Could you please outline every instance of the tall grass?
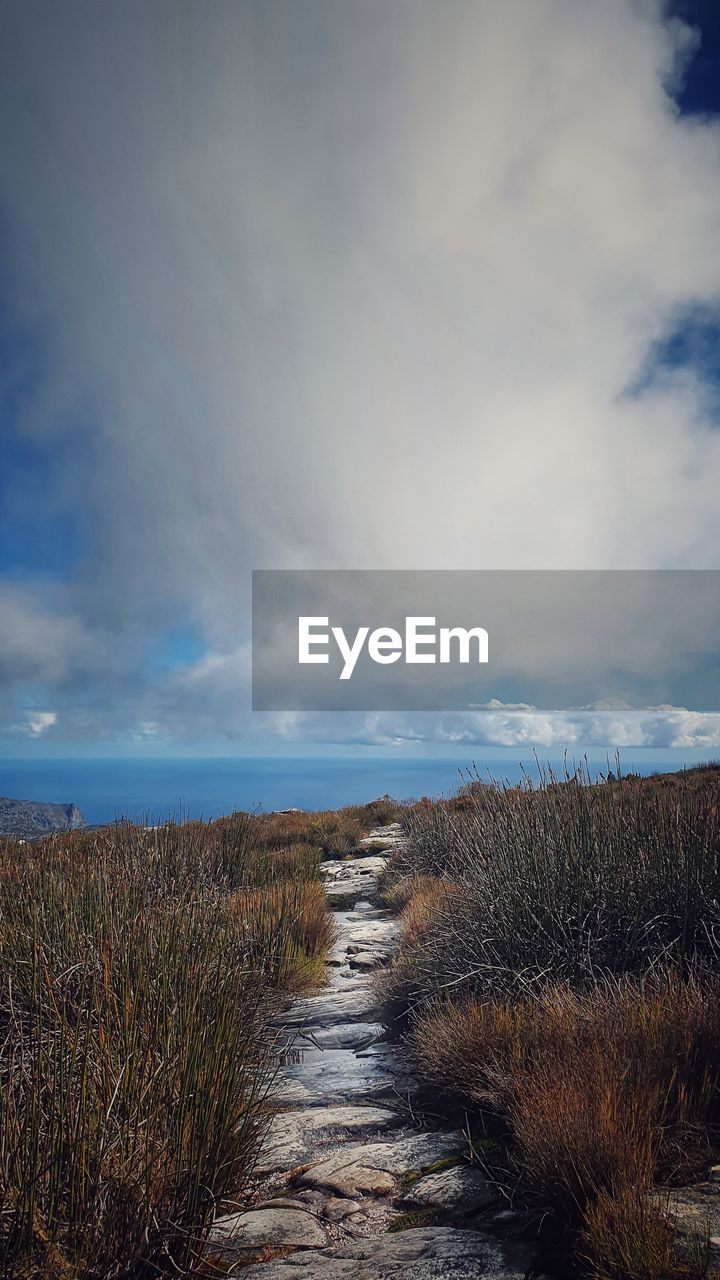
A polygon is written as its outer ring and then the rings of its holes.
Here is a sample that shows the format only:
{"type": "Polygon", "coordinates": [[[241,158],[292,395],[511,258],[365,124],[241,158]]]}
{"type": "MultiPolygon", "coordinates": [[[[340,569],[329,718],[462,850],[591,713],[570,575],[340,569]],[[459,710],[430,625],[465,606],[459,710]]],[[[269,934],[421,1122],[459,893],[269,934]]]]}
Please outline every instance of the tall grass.
{"type": "Polygon", "coordinates": [[[451,911],[438,912],[436,926],[427,931],[415,967],[415,996],[421,1000],[451,989],[457,995],[525,993],[549,981],[581,986],[602,976],[638,973],[669,963],[688,969],[701,957],[716,963],[720,932],[720,774],[712,773],[707,787],[660,787],[650,780],[594,785],[582,778],[560,783],[550,776],[542,786],[510,789],[484,785],[465,792],[463,807],[420,805],[408,816],[409,843],[397,873],[438,875],[453,882],[460,891],[451,911]]]}
{"type": "Polygon", "coordinates": [[[373,824],[369,811],[360,807],[351,807],[333,811],[319,811],[315,812],[295,811],[255,815],[249,818],[254,847],[270,850],[284,848],[290,843],[305,843],[318,850],[319,855],[342,854],[348,853],[355,849],[364,832],[373,824]]]}
{"type": "MultiPolygon", "coordinates": [[[[291,842],[308,845],[316,849],[320,857],[347,854],[355,850],[360,840],[371,828],[399,820],[406,814],[406,808],[387,795],[363,805],[349,805],[337,810],[309,812],[299,810],[255,815],[249,819],[254,847],[270,850],[284,848],[291,842]]],[[[232,819],[223,820],[231,823],[239,817],[247,819],[247,815],[233,815],[232,819]]]]}
{"type": "Polygon", "coordinates": [[[560,780],[547,774],[538,786],[504,788],[472,780],[453,801],[416,806],[406,814],[407,845],[395,857],[382,889],[387,901],[401,910],[401,953],[382,983],[408,1013],[408,1047],[423,1076],[460,1101],[482,1130],[495,1136],[496,1176],[507,1192],[552,1227],[556,1247],[599,1280],[667,1280],[705,1274],[710,1261],[701,1239],[680,1257],[671,1219],[651,1193],[654,1188],[701,1179],[710,1161],[711,1139],[720,1116],[720,772],[705,769],[677,779],[615,779],[595,785],[583,774],[560,780]]]}
{"type": "Polygon", "coordinates": [[[720,1047],[720,988],[717,979],[687,980],[672,972],[661,977],[602,984],[581,994],[564,987],[546,988],[542,995],[508,1003],[495,1001],[438,1006],[416,1018],[409,1041],[426,1077],[452,1089],[485,1116],[485,1126],[509,1135],[497,1172],[508,1193],[543,1218],[551,1217],[556,1237],[586,1260],[595,1274],[637,1280],[663,1280],[688,1272],[673,1252],[673,1233],[667,1213],[651,1193],[656,1182],[671,1186],[702,1179],[710,1159],[709,1128],[716,1125],[719,1111],[720,1047]]]}
{"type": "Polygon", "coordinates": [[[52,837],[35,846],[4,843],[0,856],[0,1273],[71,1280],[187,1273],[208,1268],[205,1233],[224,1200],[243,1197],[267,1116],[274,1061],[271,1021],[286,993],[314,981],[332,930],[316,875],[318,851],[304,847],[270,851],[253,847],[253,820],[238,814],[231,821],[145,830],[123,823],[99,833],[52,837]]]}

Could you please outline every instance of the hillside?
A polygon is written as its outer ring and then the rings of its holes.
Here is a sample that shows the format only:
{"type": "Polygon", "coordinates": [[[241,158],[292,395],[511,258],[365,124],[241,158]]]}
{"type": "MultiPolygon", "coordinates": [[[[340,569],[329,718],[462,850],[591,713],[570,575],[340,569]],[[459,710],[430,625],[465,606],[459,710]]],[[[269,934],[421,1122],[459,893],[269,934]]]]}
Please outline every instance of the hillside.
{"type": "Polygon", "coordinates": [[[45,803],[0,797],[0,835],[22,836],[32,838],[59,831],[83,829],[86,825],[82,813],[74,803],[67,804],[45,803]]]}

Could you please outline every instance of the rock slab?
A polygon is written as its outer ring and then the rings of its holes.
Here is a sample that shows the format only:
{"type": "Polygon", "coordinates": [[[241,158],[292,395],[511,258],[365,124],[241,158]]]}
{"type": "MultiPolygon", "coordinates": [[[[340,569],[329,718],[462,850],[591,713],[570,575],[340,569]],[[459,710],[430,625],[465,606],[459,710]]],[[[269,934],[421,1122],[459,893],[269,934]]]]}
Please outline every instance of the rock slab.
{"type": "Polygon", "coordinates": [[[460,1164],[421,1176],[407,1188],[399,1202],[403,1207],[418,1209],[437,1209],[453,1215],[461,1215],[475,1212],[497,1201],[497,1192],[490,1181],[478,1170],[466,1164],[460,1164]]]}
{"type": "Polygon", "coordinates": [[[257,1280],[325,1280],[387,1280],[404,1275],[411,1267],[413,1280],[516,1280],[522,1280],[532,1263],[532,1258],[524,1246],[496,1241],[483,1233],[443,1227],[431,1227],[386,1234],[336,1246],[330,1250],[296,1254],[282,1260],[252,1266],[247,1269],[248,1274],[257,1276],[257,1280]]]}
{"type": "Polygon", "coordinates": [[[364,1135],[377,1135],[397,1127],[402,1121],[402,1117],[387,1108],[367,1106],[324,1106],[315,1108],[285,1112],[275,1116],[265,1137],[255,1171],[260,1174],[291,1169],[318,1157],[324,1147],[364,1135]]]}
{"type": "Polygon", "coordinates": [[[210,1243],[224,1252],[250,1253],[267,1245],[280,1248],[311,1249],[324,1248],[329,1242],[328,1233],[311,1210],[286,1202],[237,1214],[228,1215],[217,1219],[210,1234],[210,1243]]]}
{"type": "Polygon", "coordinates": [[[388,1142],[368,1143],[338,1151],[315,1164],[300,1177],[298,1184],[316,1189],[331,1191],[340,1196],[351,1198],[367,1193],[386,1194],[396,1189],[396,1179],[408,1173],[420,1172],[438,1161],[461,1154],[467,1146],[465,1135],[460,1132],[446,1133],[417,1133],[388,1142]]]}

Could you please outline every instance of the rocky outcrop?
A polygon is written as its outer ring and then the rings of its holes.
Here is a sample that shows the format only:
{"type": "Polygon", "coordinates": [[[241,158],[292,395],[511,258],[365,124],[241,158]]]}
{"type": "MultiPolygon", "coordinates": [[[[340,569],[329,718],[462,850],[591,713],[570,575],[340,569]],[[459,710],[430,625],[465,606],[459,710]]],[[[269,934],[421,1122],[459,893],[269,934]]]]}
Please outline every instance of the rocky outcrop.
{"type": "Polygon", "coordinates": [[[285,1198],[270,1202],[254,1210],[221,1218],[215,1223],[210,1236],[212,1244],[219,1247],[222,1252],[237,1255],[256,1252],[268,1246],[277,1249],[315,1249],[325,1247],[331,1239],[318,1217],[301,1202],[285,1198]]]}
{"type": "Polygon", "coordinates": [[[0,835],[9,835],[31,839],[56,832],[82,829],[86,826],[82,813],[74,803],[68,804],[45,803],[12,799],[0,796],[0,835]]]}

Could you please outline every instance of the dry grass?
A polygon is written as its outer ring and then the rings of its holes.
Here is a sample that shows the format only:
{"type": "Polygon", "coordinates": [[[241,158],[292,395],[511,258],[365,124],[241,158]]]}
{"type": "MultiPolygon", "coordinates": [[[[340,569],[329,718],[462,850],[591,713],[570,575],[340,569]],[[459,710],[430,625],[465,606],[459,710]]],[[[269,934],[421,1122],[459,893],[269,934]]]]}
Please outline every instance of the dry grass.
{"type": "MultiPolygon", "coordinates": [[[[672,1234],[649,1198],[657,1179],[667,1184],[701,1179],[708,1164],[707,1126],[717,1113],[720,1070],[720,987],[715,979],[689,980],[669,974],[640,983],[633,979],[578,994],[563,986],[521,1002],[447,1004],[417,1018],[410,1035],[411,1052],[425,1076],[455,1093],[508,1128],[507,1167],[497,1173],[509,1192],[562,1226],[563,1232],[592,1253],[597,1274],[614,1253],[671,1252],[672,1234]]],[[[648,1280],[672,1273],[649,1270],[648,1280]]]]}
{"type": "Polygon", "coordinates": [[[461,1102],[490,1138],[498,1180],[552,1229],[568,1256],[600,1280],[661,1280],[705,1274],[709,1259],[702,1239],[680,1259],[668,1216],[659,1209],[653,1186],[686,1184],[705,1176],[718,1114],[720,1066],[720,771],[712,767],[669,780],[632,778],[595,785],[581,775],[559,781],[548,774],[539,787],[501,788],[474,780],[451,802],[423,802],[405,815],[408,844],[394,859],[383,885],[384,896],[404,920],[399,956],[384,978],[384,990],[408,1018],[408,1047],[424,1077],[461,1102]]]}
{"type": "Polygon", "coordinates": [[[227,1197],[237,1201],[245,1194],[268,1113],[266,1098],[274,1070],[274,1035],[269,1024],[287,993],[314,982],[332,931],[326,900],[316,879],[318,847],[293,846],[288,832],[277,851],[253,846],[254,820],[237,815],[221,823],[174,825],[150,831],[123,823],[100,832],[53,837],[36,845],[3,844],[0,852],[0,1272],[42,1280],[99,1280],[202,1272],[206,1265],[204,1243],[207,1226],[227,1197]]]}
{"type": "Polygon", "coordinates": [[[324,855],[338,854],[342,855],[355,849],[361,837],[372,824],[368,815],[363,821],[363,811],[353,807],[334,811],[274,813],[257,815],[250,818],[252,844],[257,849],[276,850],[297,844],[310,845],[324,855]]]}
{"type": "Polygon", "coordinates": [[[363,805],[347,806],[345,812],[354,814],[365,829],[378,826],[386,826],[392,823],[403,821],[409,809],[409,804],[397,801],[387,794],[363,805]]]}
{"type": "Polygon", "coordinates": [[[597,785],[573,781],[536,788],[506,790],[485,785],[465,796],[459,814],[446,805],[419,804],[408,816],[409,843],[395,861],[386,889],[402,876],[433,875],[458,885],[458,908],[437,918],[437,927],[426,932],[421,953],[415,955],[415,1001],[433,1000],[447,992],[473,997],[501,993],[513,998],[550,984],[592,985],[599,977],[644,972],[668,962],[688,969],[700,958],[718,965],[717,941],[720,937],[720,772],[711,770],[704,785],[664,788],[654,780],[597,785]]]}
{"type": "Polygon", "coordinates": [[[419,876],[414,878],[407,888],[407,898],[400,914],[403,946],[410,950],[420,944],[431,929],[448,914],[452,912],[458,901],[459,895],[459,888],[449,881],[430,876],[419,876]]]}
{"type": "Polygon", "coordinates": [[[672,1222],[667,1212],[650,1202],[644,1186],[627,1186],[613,1194],[602,1190],[586,1210],[584,1227],[578,1245],[578,1253],[593,1280],[702,1280],[708,1273],[708,1254],[703,1242],[698,1240],[695,1248],[689,1256],[682,1258],[677,1250],[672,1222]]]}
{"type": "Polygon", "coordinates": [[[318,882],[284,879],[272,885],[252,890],[237,890],[226,899],[227,907],[244,934],[248,953],[274,984],[288,991],[299,992],[315,985],[321,977],[324,958],[334,938],[334,926],[328,910],[326,894],[318,882]]]}

